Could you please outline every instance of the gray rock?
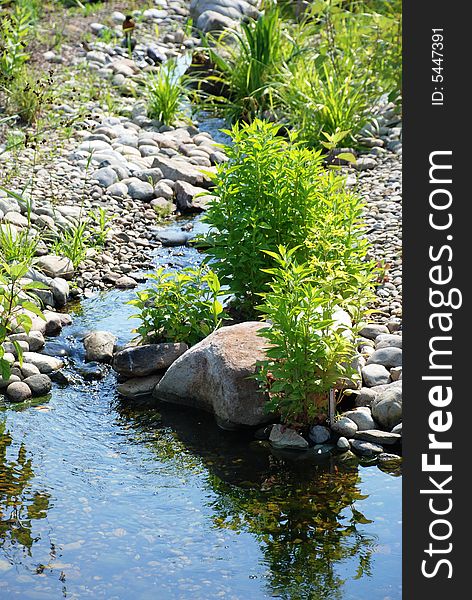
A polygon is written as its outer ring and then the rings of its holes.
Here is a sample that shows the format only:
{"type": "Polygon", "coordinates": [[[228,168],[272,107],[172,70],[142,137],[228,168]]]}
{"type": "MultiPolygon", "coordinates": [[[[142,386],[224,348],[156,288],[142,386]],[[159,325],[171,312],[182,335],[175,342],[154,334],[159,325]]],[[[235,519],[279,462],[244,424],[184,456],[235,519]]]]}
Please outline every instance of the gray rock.
{"type": "Polygon", "coordinates": [[[388,334],[380,334],[375,340],[375,348],[380,349],[390,347],[402,348],[402,336],[398,335],[388,334]]]}
{"type": "Polygon", "coordinates": [[[377,350],[368,358],[367,363],[368,365],[373,364],[383,365],[385,367],[389,369],[393,367],[397,367],[402,365],[402,351],[400,348],[392,347],[388,347],[377,350]]]}
{"type": "MultiPolygon", "coordinates": [[[[149,169],[145,169],[134,172],[134,176],[142,181],[156,185],[163,177],[162,171],[158,168],[151,168],[149,169]]],[[[163,194],[158,194],[161,195],[163,194]]]]}
{"type": "Polygon", "coordinates": [[[52,279],[51,278],[50,287],[53,297],[54,302],[54,306],[59,308],[64,307],[67,303],[70,291],[69,284],[64,278],[60,277],[56,277],[52,279]]]}
{"type": "Polygon", "coordinates": [[[134,199],[146,202],[151,200],[154,196],[154,190],[153,185],[147,182],[140,180],[136,178],[131,178],[127,184],[129,196],[134,199]]]}
{"type": "Polygon", "coordinates": [[[362,370],[362,376],[366,387],[372,387],[384,384],[387,384],[390,380],[390,373],[385,366],[378,364],[367,364],[362,370]]]}
{"type": "Polygon", "coordinates": [[[147,47],[146,52],[147,56],[155,63],[153,64],[161,64],[167,60],[167,57],[161,50],[158,45],[152,44],[151,45],[147,47]]]}
{"type": "Polygon", "coordinates": [[[377,162],[375,159],[365,156],[367,157],[361,157],[357,159],[354,165],[354,166],[357,170],[362,171],[369,170],[374,168],[377,166],[377,162]]]}
{"type": "Polygon", "coordinates": [[[227,428],[235,428],[239,426],[258,426],[273,419],[265,410],[267,398],[252,377],[256,370],[256,363],[266,358],[265,349],[266,341],[258,333],[263,324],[259,322],[246,322],[235,325],[221,328],[191,348],[172,365],[154,391],[154,397],[165,401],[191,406],[205,410],[214,414],[220,426],[227,428]]]}
{"type": "Polygon", "coordinates": [[[115,281],[115,286],[118,288],[124,289],[128,289],[136,287],[138,285],[136,280],[131,277],[124,275],[120,277],[115,281]]]}
{"type": "Polygon", "coordinates": [[[150,396],[161,379],[163,375],[151,375],[149,376],[132,378],[117,386],[117,391],[123,396],[129,399],[135,399],[144,396],[150,396]]]}
{"type": "Polygon", "coordinates": [[[374,389],[366,387],[362,387],[359,392],[355,398],[355,406],[360,407],[365,406],[370,407],[373,401],[376,397],[376,392],[374,389]]]}
{"type": "Polygon", "coordinates": [[[128,194],[128,189],[127,185],[121,182],[117,182],[110,186],[107,190],[107,194],[114,197],[119,198],[123,198],[127,196],[128,194]]]}
{"type": "Polygon", "coordinates": [[[353,410],[344,412],[343,416],[351,419],[357,426],[359,431],[375,429],[376,427],[376,423],[372,417],[371,410],[367,407],[360,407],[353,410]]]}
{"type": "Polygon", "coordinates": [[[402,435],[402,423],[397,424],[392,430],[392,433],[396,433],[397,434],[402,435]]]}
{"type": "Polygon", "coordinates": [[[49,377],[45,374],[35,374],[26,378],[23,383],[24,383],[30,388],[31,392],[34,397],[45,396],[50,392],[52,387],[52,383],[49,377]]]}
{"type": "Polygon", "coordinates": [[[10,383],[6,389],[6,399],[12,402],[22,402],[28,399],[33,395],[29,387],[26,383],[19,381],[10,383]]]}
{"type": "Polygon", "coordinates": [[[350,443],[352,450],[357,454],[361,456],[369,457],[373,457],[382,453],[383,453],[383,447],[377,444],[360,440],[352,439],[350,443]]]}
{"type": "Polygon", "coordinates": [[[340,437],[337,442],[337,447],[342,450],[344,450],[346,451],[350,449],[350,445],[348,439],[345,437],[340,437]]]}
{"type": "Polygon", "coordinates": [[[207,10],[201,13],[196,22],[197,28],[205,33],[215,32],[214,33],[223,31],[227,29],[235,29],[237,26],[237,21],[214,10],[207,10]]]}
{"type": "Polygon", "coordinates": [[[25,379],[34,375],[38,375],[39,373],[39,369],[32,364],[28,363],[23,363],[23,365],[21,368],[22,375],[24,379],[25,379]]]}
{"type": "Polygon", "coordinates": [[[371,442],[381,445],[390,445],[398,443],[401,439],[401,435],[394,433],[384,431],[380,430],[373,429],[371,430],[358,431],[355,435],[355,439],[371,442]]]}
{"type": "Polygon", "coordinates": [[[154,189],[155,196],[157,197],[161,197],[167,200],[172,200],[174,196],[174,190],[164,181],[159,181],[156,185],[154,189]]]}
{"type": "Polygon", "coordinates": [[[402,379],[402,367],[394,367],[390,369],[390,373],[392,381],[394,381],[394,382],[402,379]]]}
{"type": "Polygon", "coordinates": [[[27,218],[18,212],[12,211],[5,214],[3,218],[4,221],[18,227],[28,227],[29,223],[27,218]]]}
{"type": "Polygon", "coordinates": [[[8,337],[12,341],[22,341],[27,342],[29,347],[29,351],[36,352],[44,347],[45,342],[44,337],[42,333],[38,331],[30,331],[30,334],[23,333],[13,334],[8,337]]]}
{"type": "Polygon", "coordinates": [[[326,442],[330,439],[331,435],[330,430],[326,427],[319,425],[315,425],[310,428],[309,438],[313,443],[318,444],[322,444],[326,442]]]}
{"type": "Polygon", "coordinates": [[[154,159],[152,166],[154,168],[159,168],[162,172],[164,178],[174,181],[184,181],[196,186],[208,187],[211,181],[207,176],[203,174],[200,168],[185,161],[185,160],[178,158],[170,158],[163,156],[159,156],[154,159]]]}
{"type": "Polygon", "coordinates": [[[99,169],[92,173],[92,179],[97,180],[102,187],[108,187],[114,184],[118,181],[118,176],[116,172],[110,167],[105,167],[99,169]]]}
{"type": "Polygon", "coordinates": [[[114,354],[112,366],[114,370],[127,377],[142,377],[153,374],[166,369],[172,365],[189,347],[183,343],[164,343],[162,344],[151,344],[140,346],[126,348],[114,354]]]}
{"type": "Polygon", "coordinates": [[[192,236],[188,232],[171,230],[169,229],[164,229],[160,230],[156,230],[155,235],[156,239],[164,246],[170,247],[181,246],[186,245],[192,236]]]}
{"type": "Polygon", "coordinates": [[[359,333],[360,336],[373,340],[375,340],[379,335],[384,334],[389,334],[389,329],[385,325],[375,324],[368,324],[361,329],[359,333]]]}
{"type": "Polygon", "coordinates": [[[86,361],[109,362],[112,360],[114,347],[117,339],[112,333],[105,331],[93,331],[84,338],[84,344],[86,352],[86,361]]]}
{"type": "Polygon", "coordinates": [[[41,354],[34,352],[27,352],[23,354],[23,359],[25,362],[30,363],[37,367],[40,373],[48,374],[63,367],[63,361],[57,358],[41,354]]]}
{"type": "Polygon", "coordinates": [[[177,207],[183,212],[190,211],[198,211],[205,210],[209,202],[212,198],[203,188],[197,187],[185,181],[176,181],[174,190],[176,198],[177,207]]]}
{"type": "Polygon", "coordinates": [[[336,433],[342,437],[351,438],[357,432],[358,428],[355,422],[347,417],[342,416],[338,419],[331,425],[331,429],[336,433]]]}
{"type": "MultiPolygon", "coordinates": [[[[5,380],[0,375],[0,391],[4,392],[12,383],[20,382],[21,378],[15,374],[11,374],[9,379],[5,380]]],[[[15,362],[14,361],[14,357],[12,357],[12,359],[11,363],[15,362]]]]}
{"type": "Polygon", "coordinates": [[[383,427],[391,431],[395,426],[402,422],[402,385],[392,384],[378,394],[372,405],[372,413],[376,421],[383,427]]]}
{"type": "Polygon", "coordinates": [[[299,434],[295,430],[285,427],[280,424],[276,424],[272,427],[269,440],[274,447],[299,450],[303,450],[309,447],[308,442],[299,434]]]}
{"type": "Polygon", "coordinates": [[[50,254],[48,255],[37,258],[35,262],[35,266],[48,276],[52,278],[58,277],[69,280],[74,276],[74,268],[72,262],[69,258],[50,254]]]}

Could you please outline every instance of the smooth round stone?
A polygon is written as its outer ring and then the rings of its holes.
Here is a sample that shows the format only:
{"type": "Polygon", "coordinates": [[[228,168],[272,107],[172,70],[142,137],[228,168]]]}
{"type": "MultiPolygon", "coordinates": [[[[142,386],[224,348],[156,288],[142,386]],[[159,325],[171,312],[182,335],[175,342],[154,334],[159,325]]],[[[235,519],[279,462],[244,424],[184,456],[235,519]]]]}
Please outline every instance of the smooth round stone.
{"type": "Polygon", "coordinates": [[[119,182],[118,182],[111,185],[107,188],[107,193],[111,196],[119,198],[123,198],[127,196],[128,194],[128,188],[125,183],[119,182]]]}
{"type": "Polygon", "coordinates": [[[362,368],[362,376],[366,387],[372,387],[389,383],[390,379],[390,373],[385,366],[378,364],[368,364],[362,368]]]}
{"type": "Polygon", "coordinates": [[[326,427],[319,425],[315,425],[310,428],[309,439],[315,444],[323,444],[329,440],[331,435],[330,430],[326,427]]]}
{"type": "Polygon", "coordinates": [[[157,230],[155,235],[158,241],[162,243],[163,246],[173,247],[176,246],[183,246],[187,244],[190,239],[191,239],[192,235],[186,232],[181,231],[169,230],[157,230]]]}
{"type": "Polygon", "coordinates": [[[373,340],[378,336],[382,334],[389,334],[389,329],[385,325],[375,324],[368,324],[361,329],[359,333],[360,336],[373,340]]]}
{"type": "Polygon", "coordinates": [[[331,429],[336,433],[342,437],[346,437],[349,438],[353,436],[357,432],[358,428],[355,422],[348,418],[349,417],[342,417],[338,419],[332,424],[331,429]]]}
{"type": "Polygon", "coordinates": [[[45,374],[37,374],[26,378],[23,383],[25,383],[30,389],[33,396],[37,397],[46,395],[50,392],[52,387],[52,383],[49,377],[45,374]]]}
{"type": "Polygon", "coordinates": [[[367,407],[360,407],[351,411],[347,411],[342,415],[351,419],[357,426],[359,431],[374,429],[377,427],[375,422],[372,417],[371,410],[367,407]]]}
{"type": "Polygon", "coordinates": [[[352,450],[357,454],[361,456],[369,457],[373,457],[383,452],[383,447],[377,444],[372,443],[353,439],[350,442],[352,450]]]}
{"type": "Polygon", "coordinates": [[[350,449],[350,445],[348,440],[347,438],[342,436],[342,437],[339,438],[337,442],[337,447],[342,450],[346,451],[350,449]]]}
{"type": "Polygon", "coordinates": [[[6,395],[7,399],[13,402],[22,402],[30,398],[31,398],[32,394],[31,390],[27,384],[21,381],[17,381],[9,385],[6,390],[6,395]]]}
{"type": "Polygon", "coordinates": [[[97,180],[101,186],[107,188],[118,181],[118,176],[116,172],[110,167],[105,167],[100,169],[99,169],[92,174],[92,179],[97,180]]]}
{"type": "Polygon", "coordinates": [[[376,350],[367,360],[368,365],[373,364],[383,365],[384,367],[389,368],[402,366],[402,350],[397,347],[387,347],[376,350]]]}
{"type": "Polygon", "coordinates": [[[128,193],[130,197],[136,200],[147,201],[151,201],[154,197],[154,190],[153,185],[147,182],[140,180],[136,178],[132,178],[128,184],[128,193]]]}

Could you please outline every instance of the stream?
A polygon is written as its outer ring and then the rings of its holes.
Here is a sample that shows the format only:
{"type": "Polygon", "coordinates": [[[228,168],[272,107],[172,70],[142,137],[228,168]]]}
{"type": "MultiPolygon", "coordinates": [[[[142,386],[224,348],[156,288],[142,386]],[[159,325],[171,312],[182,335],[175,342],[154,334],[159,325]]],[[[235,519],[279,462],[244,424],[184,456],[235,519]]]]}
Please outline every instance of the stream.
{"type": "MultiPolygon", "coordinates": [[[[124,402],[115,391],[116,379],[110,368],[88,369],[84,361],[83,334],[91,329],[112,331],[123,344],[132,338],[134,308],[126,304],[136,291],[112,291],[95,295],[69,308],[74,323],[64,329],[62,335],[47,342],[48,351],[66,356],[69,385],[55,385],[50,398],[0,408],[0,599],[59,599],[153,600],[226,598],[235,600],[273,598],[292,600],[400,600],[401,594],[401,477],[372,466],[360,466],[336,457],[321,461],[296,452],[274,451],[266,442],[254,440],[253,434],[220,431],[211,416],[179,406],[124,402]]],[[[155,253],[155,264],[177,268],[200,263],[201,257],[193,247],[159,248],[155,253]]],[[[169,224],[174,229],[189,223],[189,219],[169,224]]],[[[198,219],[191,222],[198,229],[198,219]]]]}

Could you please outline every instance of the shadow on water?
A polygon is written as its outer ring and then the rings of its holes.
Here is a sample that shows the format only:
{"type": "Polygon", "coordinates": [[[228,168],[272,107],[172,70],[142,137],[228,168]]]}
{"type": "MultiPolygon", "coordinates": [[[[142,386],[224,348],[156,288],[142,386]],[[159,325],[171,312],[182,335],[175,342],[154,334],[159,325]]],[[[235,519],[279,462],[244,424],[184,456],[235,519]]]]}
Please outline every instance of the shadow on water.
{"type": "Polygon", "coordinates": [[[220,430],[210,416],[191,409],[162,405],[159,413],[144,407],[139,411],[124,404],[118,404],[118,409],[122,418],[132,425],[137,441],[148,444],[156,454],[159,461],[174,460],[180,446],[188,451],[178,456],[182,468],[193,469],[197,463],[206,469],[206,484],[214,494],[210,503],[212,528],[251,533],[258,541],[268,570],[266,577],[271,597],[290,599],[306,598],[323,600],[343,598],[344,579],[336,573],[336,564],[348,559],[355,559],[357,579],[371,574],[371,557],[377,541],[375,537],[362,532],[360,526],[371,523],[353,504],[368,497],[361,494],[357,466],[345,462],[341,455],[320,461],[313,456],[306,458],[295,452],[274,452],[266,442],[252,441],[254,436],[220,430]],[[169,431],[173,441],[169,444],[169,431]]]}

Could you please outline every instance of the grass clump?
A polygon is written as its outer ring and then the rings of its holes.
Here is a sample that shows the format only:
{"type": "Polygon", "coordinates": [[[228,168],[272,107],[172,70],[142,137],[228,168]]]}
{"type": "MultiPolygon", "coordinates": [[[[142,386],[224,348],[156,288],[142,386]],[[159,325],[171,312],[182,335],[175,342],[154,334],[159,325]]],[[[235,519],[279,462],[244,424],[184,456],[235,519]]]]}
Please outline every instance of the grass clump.
{"type": "Polygon", "coordinates": [[[161,66],[158,72],[149,76],[147,83],[146,91],[148,100],[148,116],[161,122],[166,125],[172,125],[183,113],[183,104],[187,98],[187,90],[186,86],[188,79],[186,75],[179,73],[179,68],[175,60],[168,60],[165,65],[161,66]]]}
{"type": "Polygon", "coordinates": [[[278,7],[271,3],[260,15],[257,20],[241,24],[241,31],[233,31],[227,32],[218,38],[208,35],[206,39],[206,45],[210,57],[220,74],[210,78],[227,86],[228,90],[227,96],[212,99],[216,106],[222,108],[231,121],[243,120],[249,122],[257,116],[261,117],[265,111],[272,106],[272,98],[273,86],[278,79],[280,66],[286,50],[284,43],[285,39],[278,7]]]}

